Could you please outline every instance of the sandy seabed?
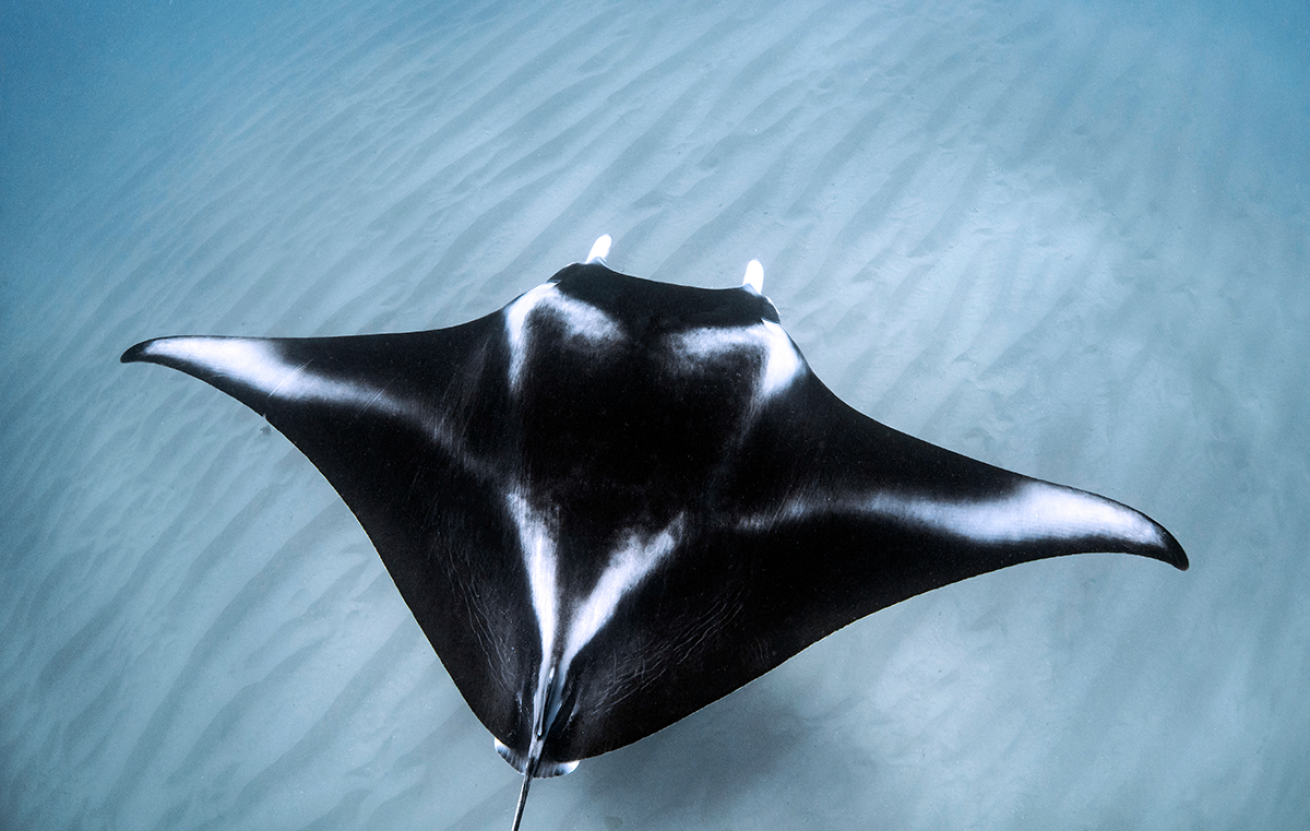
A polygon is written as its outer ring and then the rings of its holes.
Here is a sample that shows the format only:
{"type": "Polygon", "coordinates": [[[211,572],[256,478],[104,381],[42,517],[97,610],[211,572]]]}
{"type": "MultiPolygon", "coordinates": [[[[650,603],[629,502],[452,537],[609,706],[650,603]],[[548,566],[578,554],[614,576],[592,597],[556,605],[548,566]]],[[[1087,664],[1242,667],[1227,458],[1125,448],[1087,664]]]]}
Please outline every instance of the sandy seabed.
{"type": "Polygon", "coordinates": [[[5,114],[32,135],[55,129],[73,161],[24,172],[6,194],[0,346],[0,826],[48,829],[421,829],[507,827],[519,784],[440,666],[353,517],[311,465],[260,418],[206,386],[171,372],[117,363],[122,349],[147,337],[178,333],[307,336],[452,326],[500,307],[612,233],[616,270],[687,285],[735,286],[752,256],[765,263],[765,288],[818,375],[854,407],[898,429],[1003,467],[1106,494],[1147,511],[1178,535],[1194,562],[1188,574],[1136,557],[1084,556],[1022,566],[916,598],[842,630],[746,688],[655,736],[534,787],[524,828],[1196,829],[1293,827],[1309,814],[1310,725],[1307,372],[1310,349],[1310,81],[1303,16],[1228,20],[1191,3],[849,2],[578,3],[550,4],[301,3],[224,25],[222,39],[144,31],[84,112],[5,114]]]}

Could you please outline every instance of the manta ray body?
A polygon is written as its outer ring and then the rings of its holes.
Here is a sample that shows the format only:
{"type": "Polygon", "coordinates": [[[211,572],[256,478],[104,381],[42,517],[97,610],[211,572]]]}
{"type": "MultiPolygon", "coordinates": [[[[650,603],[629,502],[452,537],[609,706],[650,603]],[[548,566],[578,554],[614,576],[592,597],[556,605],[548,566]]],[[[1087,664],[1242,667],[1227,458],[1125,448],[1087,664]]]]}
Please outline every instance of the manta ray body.
{"type": "Polygon", "coordinates": [[[1119,552],[1152,557],[1185,570],[1187,557],[1172,535],[1148,516],[1110,499],[1002,470],[897,432],[843,404],[812,372],[762,291],[762,268],[753,261],[740,288],[715,290],[669,285],[620,274],[604,265],[610,239],[602,236],[586,262],[571,265],[486,317],[453,328],[411,333],[319,338],[170,337],[146,341],[127,350],[121,361],[160,363],[199,378],[259,412],[314,463],[354,512],[451,678],[523,781],[513,825],[518,828],[531,779],[569,772],[582,760],[642,739],[738,688],[854,620],[923,592],[1017,563],[1083,552],[1119,552]]]}

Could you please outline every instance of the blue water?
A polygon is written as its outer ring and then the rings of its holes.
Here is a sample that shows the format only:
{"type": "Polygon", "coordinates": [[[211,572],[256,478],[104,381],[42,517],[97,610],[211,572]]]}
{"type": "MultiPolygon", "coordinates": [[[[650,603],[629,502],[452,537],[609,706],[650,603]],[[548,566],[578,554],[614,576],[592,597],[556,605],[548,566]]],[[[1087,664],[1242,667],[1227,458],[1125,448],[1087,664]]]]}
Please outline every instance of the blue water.
{"type": "Polygon", "coordinates": [[[518,784],[432,654],[357,524],[312,466],[253,414],[189,378],[116,360],[127,345],[160,334],[326,335],[448,326],[492,311],[613,233],[611,264],[629,273],[693,285],[734,286],[752,256],[765,262],[767,292],[818,374],[852,406],[899,429],[1004,467],[1107,494],[1151,513],[1179,537],[1194,563],[1187,574],[1132,557],[1086,556],[1010,569],[914,599],[841,631],[756,683],[662,733],[534,787],[524,828],[1293,828],[1310,814],[1302,783],[1310,758],[1308,641],[1310,436],[1305,425],[1310,304],[1310,12],[1300,3],[693,3],[422,6],[341,2],[285,5],[10,3],[0,13],[0,741],[0,828],[507,828],[518,784]]]}

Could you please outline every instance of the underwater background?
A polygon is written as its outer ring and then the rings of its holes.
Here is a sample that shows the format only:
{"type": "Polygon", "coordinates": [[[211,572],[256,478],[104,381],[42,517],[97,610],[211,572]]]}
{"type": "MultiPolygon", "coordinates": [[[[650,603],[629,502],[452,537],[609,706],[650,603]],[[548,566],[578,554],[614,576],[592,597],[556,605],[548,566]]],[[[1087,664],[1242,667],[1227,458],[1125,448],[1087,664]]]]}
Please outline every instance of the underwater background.
{"type": "Polygon", "coordinates": [[[855,408],[900,430],[1002,467],[1105,494],[1147,512],[1177,535],[1193,562],[1186,574],[1138,557],[1089,555],[1024,565],[919,596],[841,630],[756,682],[657,735],[534,786],[524,828],[1200,829],[1301,827],[1310,815],[1310,417],[1310,9],[1302,2],[952,0],[948,2],[347,2],[118,4],[20,0],[0,9],[0,821],[2,829],[423,829],[508,827],[519,785],[441,667],[352,515],[310,463],[251,411],[182,374],[117,362],[123,349],[147,337],[181,333],[302,336],[412,330],[452,325],[494,311],[612,233],[614,269],[689,286],[737,286],[751,257],[765,264],[765,289],[819,377],[855,408]]]}

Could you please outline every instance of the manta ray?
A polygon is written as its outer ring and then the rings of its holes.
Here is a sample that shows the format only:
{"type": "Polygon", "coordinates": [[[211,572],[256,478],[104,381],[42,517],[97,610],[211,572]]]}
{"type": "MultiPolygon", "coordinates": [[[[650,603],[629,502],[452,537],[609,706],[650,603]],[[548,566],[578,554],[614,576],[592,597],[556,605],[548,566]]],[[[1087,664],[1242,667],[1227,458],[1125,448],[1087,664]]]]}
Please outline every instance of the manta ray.
{"type": "Polygon", "coordinates": [[[133,345],[120,360],[170,366],[206,382],[255,410],[299,448],[336,489],[372,541],[396,586],[466,702],[523,779],[512,827],[518,830],[531,780],[571,772],[580,761],[640,740],[739,688],[836,630],[889,605],[960,580],[1028,561],[1086,552],[1132,553],[1187,569],[1184,550],[1165,527],[1112,499],[1003,470],[897,432],[846,405],[815,376],[762,290],[763,269],[753,260],[740,287],[709,289],[666,284],[617,273],[605,265],[611,238],[604,236],[587,256],[485,317],[454,327],[422,332],[315,338],[166,337],[133,345]]]}

